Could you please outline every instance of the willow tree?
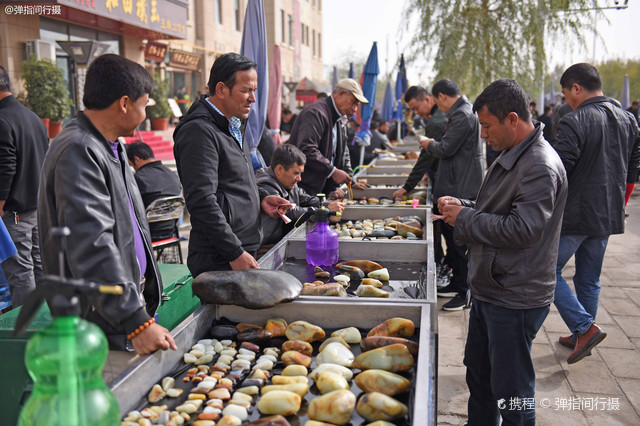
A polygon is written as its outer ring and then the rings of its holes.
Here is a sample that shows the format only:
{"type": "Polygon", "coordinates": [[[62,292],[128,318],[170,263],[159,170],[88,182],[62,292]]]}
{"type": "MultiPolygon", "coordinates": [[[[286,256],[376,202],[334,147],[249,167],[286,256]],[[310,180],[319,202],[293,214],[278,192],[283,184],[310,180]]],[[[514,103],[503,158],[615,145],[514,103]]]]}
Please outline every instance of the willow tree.
{"type": "Polygon", "coordinates": [[[458,82],[465,92],[472,96],[476,95],[493,80],[505,77],[514,78],[532,92],[541,85],[546,72],[548,52],[547,48],[571,40],[585,47],[585,34],[595,33],[594,16],[603,17],[598,0],[408,0],[405,9],[405,28],[413,27],[414,19],[418,19],[417,30],[412,39],[412,51],[417,54],[422,50],[435,60],[436,79],[450,78],[458,82]]]}

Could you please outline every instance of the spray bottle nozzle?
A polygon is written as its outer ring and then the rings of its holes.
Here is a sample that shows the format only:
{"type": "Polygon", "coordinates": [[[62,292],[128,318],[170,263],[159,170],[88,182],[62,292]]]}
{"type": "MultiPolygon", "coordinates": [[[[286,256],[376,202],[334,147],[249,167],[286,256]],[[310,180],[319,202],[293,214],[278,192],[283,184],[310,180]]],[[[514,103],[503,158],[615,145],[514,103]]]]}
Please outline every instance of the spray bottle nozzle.
{"type": "Polygon", "coordinates": [[[123,287],[119,285],[104,285],[79,279],[64,278],[64,257],[62,243],[70,233],[69,227],[53,228],[50,233],[59,240],[59,275],[44,275],[42,282],[27,298],[17,318],[14,333],[15,337],[22,334],[38,312],[42,304],[47,300],[53,317],[76,315],[80,314],[79,295],[93,295],[104,294],[119,295],[123,294],[123,287]]]}

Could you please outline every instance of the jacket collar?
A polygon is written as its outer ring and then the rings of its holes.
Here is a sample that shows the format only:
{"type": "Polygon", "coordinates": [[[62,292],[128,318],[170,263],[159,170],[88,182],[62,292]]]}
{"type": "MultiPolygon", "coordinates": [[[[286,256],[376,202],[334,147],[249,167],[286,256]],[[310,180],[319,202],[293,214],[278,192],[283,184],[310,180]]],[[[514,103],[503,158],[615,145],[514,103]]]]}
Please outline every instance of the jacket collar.
{"type": "MultiPolygon", "coordinates": [[[[76,120],[79,126],[83,127],[91,133],[94,137],[100,141],[111,157],[115,159],[115,155],[112,150],[110,142],[104,136],[93,124],[89,118],[85,115],[83,111],[79,111],[76,120]]],[[[122,156],[123,150],[120,143],[118,142],[119,147],[118,148],[120,155],[121,159],[123,158],[122,156]]]]}
{"type": "Polygon", "coordinates": [[[341,115],[338,110],[333,99],[333,96],[329,96],[324,100],[328,107],[330,114],[331,122],[334,123],[341,117],[341,115]]]}
{"type": "Polygon", "coordinates": [[[461,95],[452,106],[446,114],[447,118],[449,118],[454,114],[456,110],[462,106],[463,104],[468,103],[468,100],[465,95],[461,95]]]}
{"type": "Polygon", "coordinates": [[[578,107],[578,109],[593,104],[607,102],[611,103],[618,107],[621,107],[620,103],[616,100],[615,99],[604,96],[596,96],[589,98],[582,102],[578,107]]]}
{"type": "Polygon", "coordinates": [[[540,123],[534,124],[534,130],[524,139],[513,148],[509,150],[504,151],[495,161],[499,163],[504,169],[509,170],[514,167],[515,164],[523,153],[527,150],[533,142],[541,138],[542,130],[540,123]]]}

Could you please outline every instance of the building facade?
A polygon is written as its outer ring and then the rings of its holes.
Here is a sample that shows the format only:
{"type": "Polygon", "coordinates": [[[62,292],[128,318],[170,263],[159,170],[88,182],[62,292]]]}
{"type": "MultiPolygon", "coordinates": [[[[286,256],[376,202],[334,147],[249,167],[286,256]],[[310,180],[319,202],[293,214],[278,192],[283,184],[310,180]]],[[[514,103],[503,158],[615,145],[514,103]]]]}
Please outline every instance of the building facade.
{"type": "MultiPolygon", "coordinates": [[[[205,91],[211,65],[221,53],[240,51],[247,0],[35,0],[27,7],[16,1],[6,0],[13,7],[0,13],[0,29],[3,36],[0,40],[0,62],[9,72],[17,92],[21,89],[22,63],[31,54],[54,60],[63,71],[71,92],[81,86],[83,70],[87,65],[74,60],[57,42],[95,41],[100,43],[92,54],[117,53],[143,65],[152,73],[159,72],[162,78],[168,78],[170,83],[169,96],[176,97],[183,86],[186,90],[186,97],[192,100],[205,91]],[[75,86],[71,74],[78,74],[79,83],[75,86]]],[[[269,64],[271,68],[274,46],[279,45],[281,53],[282,82],[288,83],[301,81],[305,77],[315,82],[323,82],[322,41],[322,0],[264,0],[269,64]]],[[[287,100],[289,92],[285,85],[282,92],[287,100]]]]}

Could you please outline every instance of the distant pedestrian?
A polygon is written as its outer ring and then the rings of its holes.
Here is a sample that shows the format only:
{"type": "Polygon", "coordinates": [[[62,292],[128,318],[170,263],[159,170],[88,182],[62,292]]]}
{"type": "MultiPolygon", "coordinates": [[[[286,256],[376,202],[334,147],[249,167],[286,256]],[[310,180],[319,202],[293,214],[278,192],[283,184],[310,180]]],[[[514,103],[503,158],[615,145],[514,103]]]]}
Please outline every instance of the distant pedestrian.
{"type": "Polygon", "coordinates": [[[37,218],[38,188],[41,168],[49,145],[46,128],[40,118],[14,98],[11,92],[9,75],[5,69],[0,65],[0,215],[17,249],[18,253],[2,262],[2,268],[6,276],[12,297],[12,306],[17,307],[23,304],[27,296],[33,291],[43,275],[40,252],[37,218]]]}
{"type": "Polygon", "coordinates": [[[545,105],[543,114],[537,119],[543,124],[544,124],[543,133],[544,138],[549,142],[553,142],[553,111],[551,106],[545,105]]]}
{"type": "MultiPolygon", "coordinates": [[[[420,143],[421,147],[431,155],[440,159],[433,189],[433,195],[435,199],[446,195],[473,200],[475,199],[483,177],[482,151],[481,147],[480,128],[476,114],[472,110],[472,105],[461,93],[457,84],[450,79],[443,79],[434,84],[432,91],[436,105],[447,115],[448,121],[441,140],[423,139],[420,143]]],[[[453,235],[453,228],[446,224],[441,229],[451,255],[450,259],[453,272],[449,285],[438,290],[439,297],[451,297],[454,298],[442,306],[444,310],[461,310],[469,307],[467,297],[467,246],[457,243],[453,235]]]]}
{"type": "Polygon", "coordinates": [[[596,68],[589,64],[580,63],[571,66],[563,74],[560,81],[565,98],[574,111],[560,118],[557,137],[553,145],[562,160],[568,176],[569,190],[560,239],[556,273],[557,281],[554,304],[573,335],[560,337],[559,342],[573,350],[567,360],[570,365],[590,354],[592,349],[607,336],[595,322],[599,302],[601,269],[609,235],[624,233],[625,215],[624,209],[640,172],[640,132],[636,120],[614,100],[603,96],[601,76],[596,68]],[[562,276],[562,271],[569,259],[575,255],[574,293],[562,276]]]}
{"type": "Polygon", "coordinates": [[[640,124],[640,101],[634,101],[633,100],[632,105],[626,110],[632,113],[638,123],[640,124]]]}

